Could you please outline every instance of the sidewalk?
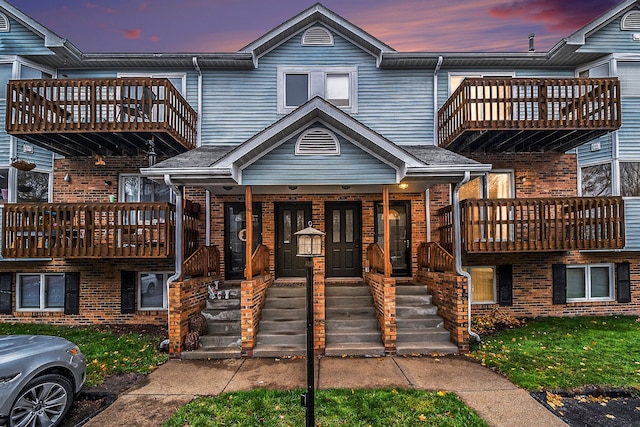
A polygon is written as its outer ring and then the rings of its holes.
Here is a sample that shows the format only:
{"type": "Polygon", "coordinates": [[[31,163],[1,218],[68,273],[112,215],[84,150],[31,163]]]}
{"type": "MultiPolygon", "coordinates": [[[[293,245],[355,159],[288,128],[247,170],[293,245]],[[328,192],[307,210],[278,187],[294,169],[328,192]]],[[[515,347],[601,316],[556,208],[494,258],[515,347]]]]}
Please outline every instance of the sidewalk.
{"type": "MultiPolygon", "coordinates": [[[[394,357],[368,358],[334,358],[324,357],[316,360],[316,383],[318,388],[411,388],[437,391],[441,390],[454,392],[492,426],[520,426],[525,422],[528,427],[567,426],[563,422],[532,398],[529,393],[515,386],[503,377],[476,363],[460,358],[416,358],[394,357]]],[[[132,426],[159,426],[170,417],[173,412],[197,396],[204,395],[217,395],[224,392],[261,388],[279,389],[306,388],[306,361],[302,359],[230,359],[206,361],[188,361],[172,360],[161,366],[147,377],[145,383],[134,387],[123,394],[108,408],[86,424],[87,427],[132,426]]]]}

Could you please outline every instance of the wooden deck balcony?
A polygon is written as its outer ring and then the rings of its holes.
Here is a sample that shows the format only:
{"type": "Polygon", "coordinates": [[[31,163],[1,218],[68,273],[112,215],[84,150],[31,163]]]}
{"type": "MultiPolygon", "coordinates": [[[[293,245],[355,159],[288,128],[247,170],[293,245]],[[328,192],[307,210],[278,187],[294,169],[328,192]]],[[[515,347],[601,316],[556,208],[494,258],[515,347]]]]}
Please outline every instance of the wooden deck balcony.
{"type": "Polygon", "coordinates": [[[620,88],[618,78],[584,78],[562,79],[532,78],[465,78],[438,112],[439,146],[458,152],[541,152],[552,151],[563,152],[576,147],[619,128],[621,123],[620,88]]]}
{"type": "MultiPolygon", "coordinates": [[[[504,252],[546,252],[576,250],[607,250],[622,249],[625,244],[624,206],[622,197],[577,198],[551,198],[466,200],[461,202],[461,224],[462,248],[465,253],[504,252]]],[[[450,251],[453,243],[452,234],[452,212],[451,206],[439,209],[440,223],[440,240],[443,247],[450,251]]]]}
{"type": "Polygon", "coordinates": [[[109,79],[61,79],[13,80],[8,83],[7,95],[6,128],[8,133],[64,156],[121,155],[135,155],[148,151],[147,141],[154,140],[157,155],[174,155],[196,148],[197,114],[168,79],[148,78],[113,78],[109,79]]]}
{"type": "MultiPolygon", "coordinates": [[[[166,203],[35,203],[31,204],[5,204],[2,208],[2,257],[7,258],[122,258],[126,257],[147,258],[170,258],[175,256],[175,238],[176,210],[174,205],[166,203]]],[[[184,217],[184,238],[185,256],[191,255],[197,248],[197,216],[186,210],[184,217]]]]}

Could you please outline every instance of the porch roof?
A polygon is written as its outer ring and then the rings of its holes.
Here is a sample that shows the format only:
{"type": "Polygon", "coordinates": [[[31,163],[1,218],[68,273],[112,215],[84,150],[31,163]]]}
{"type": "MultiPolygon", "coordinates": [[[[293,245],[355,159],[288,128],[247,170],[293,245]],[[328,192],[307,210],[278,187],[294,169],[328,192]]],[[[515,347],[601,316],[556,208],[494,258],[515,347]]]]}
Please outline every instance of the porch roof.
{"type": "MultiPolygon", "coordinates": [[[[246,141],[233,145],[215,145],[203,146],[171,158],[140,172],[152,180],[163,181],[166,175],[177,185],[200,186],[219,193],[222,187],[242,185],[243,171],[304,130],[320,123],[361,149],[365,154],[374,158],[396,171],[395,176],[388,184],[397,184],[401,181],[407,181],[416,190],[422,190],[438,183],[458,182],[467,171],[475,176],[491,169],[491,165],[480,163],[445,149],[430,145],[398,145],[372,130],[340,109],[320,98],[316,97],[246,141]]],[[[336,168],[336,173],[352,167],[347,159],[336,168]]],[[[379,190],[379,179],[370,183],[379,190]]],[[[265,184],[272,191],[276,190],[273,185],[265,184]]],[[[367,191],[361,185],[358,190],[367,191]]],[[[315,189],[320,191],[321,182],[315,189]]],[[[331,183],[327,182],[323,184],[330,187],[331,183]]],[[[300,183],[290,182],[294,186],[300,183]]]]}

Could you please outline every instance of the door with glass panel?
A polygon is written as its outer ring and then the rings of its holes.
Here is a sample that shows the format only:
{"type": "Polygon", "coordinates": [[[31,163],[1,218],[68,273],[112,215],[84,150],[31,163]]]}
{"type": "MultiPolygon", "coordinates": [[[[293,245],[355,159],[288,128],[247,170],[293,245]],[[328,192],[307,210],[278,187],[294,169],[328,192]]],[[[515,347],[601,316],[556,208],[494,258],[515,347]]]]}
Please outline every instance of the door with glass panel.
{"type": "MultiPolygon", "coordinates": [[[[410,202],[395,201],[389,203],[389,239],[390,257],[393,276],[410,276],[411,272],[411,255],[410,202]]],[[[382,203],[377,203],[375,207],[376,220],[375,227],[376,241],[383,249],[384,241],[383,206],[382,203]]]]}
{"type": "Polygon", "coordinates": [[[361,225],[361,203],[327,203],[325,209],[326,237],[326,277],[361,277],[362,273],[361,225]]]}
{"type": "MultiPolygon", "coordinates": [[[[225,278],[230,280],[243,278],[246,264],[246,249],[247,231],[246,208],[244,202],[232,202],[230,203],[225,203],[225,249],[224,253],[225,267],[225,278]]],[[[262,241],[261,207],[261,203],[254,203],[252,207],[252,254],[262,241]]]]}
{"type": "Polygon", "coordinates": [[[297,257],[297,243],[295,233],[307,227],[308,223],[311,219],[312,208],[310,203],[281,203],[283,204],[276,204],[276,249],[275,263],[276,277],[305,277],[306,273],[305,262],[305,257],[297,257]]]}

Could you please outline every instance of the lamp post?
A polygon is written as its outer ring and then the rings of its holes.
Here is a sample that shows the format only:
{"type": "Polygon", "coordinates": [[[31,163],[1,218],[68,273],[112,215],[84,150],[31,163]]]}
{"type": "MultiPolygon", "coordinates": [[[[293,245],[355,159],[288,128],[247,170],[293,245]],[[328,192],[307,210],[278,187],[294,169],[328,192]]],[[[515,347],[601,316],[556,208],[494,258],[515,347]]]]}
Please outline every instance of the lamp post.
{"type": "Polygon", "coordinates": [[[322,256],[322,236],[326,234],[312,227],[310,221],[308,227],[295,233],[297,237],[297,256],[307,258],[305,263],[306,271],[306,328],[307,360],[307,392],[301,396],[301,405],[306,408],[306,427],[314,427],[315,423],[314,410],[314,327],[313,304],[313,258],[322,256]]]}

